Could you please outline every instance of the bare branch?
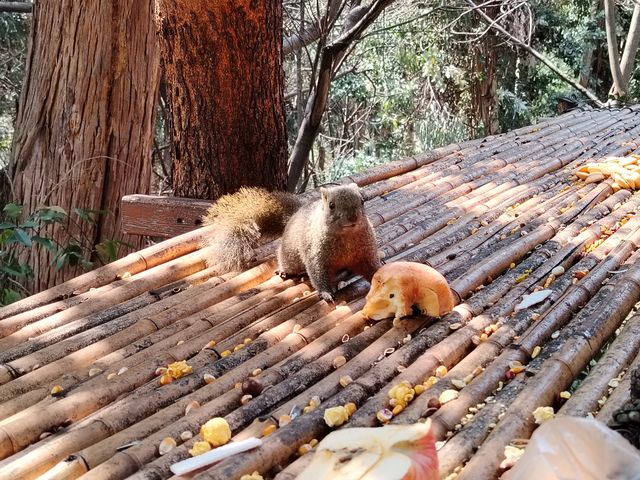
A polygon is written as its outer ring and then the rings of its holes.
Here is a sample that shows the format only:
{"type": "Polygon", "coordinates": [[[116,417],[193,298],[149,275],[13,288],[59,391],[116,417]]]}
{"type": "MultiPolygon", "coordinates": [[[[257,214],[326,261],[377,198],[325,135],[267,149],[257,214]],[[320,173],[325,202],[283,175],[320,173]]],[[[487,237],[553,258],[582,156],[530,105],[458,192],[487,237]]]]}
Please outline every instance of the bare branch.
{"type": "MultiPolygon", "coordinates": [[[[307,29],[305,30],[283,38],[283,51],[284,55],[292,53],[318,40],[323,35],[323,29],[320,22],[316,22],[307,29]]],[[[342,0],[328,0],[325,25],[331,25],[338,17],[342,9],[342,0]]]]}
{"type": "Polygon", "coordinates": [[[628,85],[633,69],[635,57],[640,43],[640,3],[635,3],[632,17],[620,65],[622,73],[622,78],[625,85],[628,85]]]}
{"type": "Polygon", "coordinates": [[[294,191],[307,163],[312,146],[318,132],[327,101],[330,84],[337,64],[353,41],[357,40],[362,34],[376,19],[385,8],[395,0],[375,0],[368,5],[368,10],[352,28],[346,31],[335,40],[323,48],[320,56],[318,73],[315,87],[308,99],[304,118],[300,126],[295,144],[289,157],[288,190],[294,191]]]}
{"type": "Polygon", "coordinates": [[[605,23],[606,29],[607,44],[610,68],[613,80],[615,90],[617,95],[623,95],[626,89],[623,80],[620,65],[620,60],[618,48],[618,44],[615,31],[616,24],[615,19],[615,4],[614,0],[604,0],[605,23]]]}
{"type": "Polygon", "coordinates": [[[0,13],[31,13],[33,8],[33,3],[23,2],[0,2],[0,13]]]}

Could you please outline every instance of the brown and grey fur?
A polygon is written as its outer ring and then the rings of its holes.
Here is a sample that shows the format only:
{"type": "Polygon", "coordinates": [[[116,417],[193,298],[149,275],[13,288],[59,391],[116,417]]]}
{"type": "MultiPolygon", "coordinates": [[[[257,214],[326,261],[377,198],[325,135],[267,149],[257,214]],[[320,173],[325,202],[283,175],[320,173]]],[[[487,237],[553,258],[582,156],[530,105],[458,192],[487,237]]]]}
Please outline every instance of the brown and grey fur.
{"type": "Polygon", "coordinates": [[[278,253],[280,275],[299,275],[306,271],[312,284],[324,299],[330,301],[335,290],[337,274],[344,270],[363,276],[369,281],[381,264],[377,254],[377,247],[373,230],[365,215],[363,199],[356,184],[321,189],[321,199],[301,206],[297,197],[290,194],[272,193],[256,188],[245,188],[234,194],[223,197],[211,208],[205,219],[205,224],[215,224],[221,228],[207,244],[218,246],[217,257],[214,261],[234,269],[244,266],[252,258],[253,248],[261,237],[277,235],[284,230],[278,253]]]}

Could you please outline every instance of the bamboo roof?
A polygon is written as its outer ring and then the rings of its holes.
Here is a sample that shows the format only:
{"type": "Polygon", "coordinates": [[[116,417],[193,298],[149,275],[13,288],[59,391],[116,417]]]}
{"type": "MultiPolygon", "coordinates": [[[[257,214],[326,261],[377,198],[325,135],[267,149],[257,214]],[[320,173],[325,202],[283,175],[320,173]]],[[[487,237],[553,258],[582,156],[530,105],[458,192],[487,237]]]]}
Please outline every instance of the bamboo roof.
{"type": "Polygon", "coordinates": [[[629,367],[640,366],[640,317],[632,312],[640,297],[640,219],[636,215],[640,193],[624,189],[614,192],[611,178],[594,184],[577,180],[572,173],[585,162],[640,152],[640,107],[577,111],[504,134],[440,148],[342,179],[363,186],[367,211],[387,261],[399,259],[427,262],[444,274],[461,300],[455,310],[438,321],[415,315],[393,328],[390,320],[366,322],[359,313],[369,285],[357,280],[341,289],[335,306],[322,301],[306,282],[274,276],[273,244],[260,247],[257,265],[244,272],[224,272],[205,265],[206,252],[199,248],[206,227],[162,242],[0,310],[0,478],[87,479],[170,479],[169,465],[187,456],[202,423],[213,417],[225,417],[236,438],[259,435],[282,416],[303,409],[316,395],[322,403],[264,438],[262,447],[221,462],[195,478],[231,480],[256,470],[277,480],[294,479],[311,455],[298,456],[299,447],[330,432],[323,419],[323,409],[352,402],[359,407],[346,426],[379,426],[376,413],[388,406],[388,391],[403,380],[420,385],[437,371],[442,378],[416,398],[390,423],[412,423],[429,415],[437,434],[442,478],[455,471],[460,479],[496,479],[505,446],[517,439],[527,439],[535,428],[531,412],[539,406],[553,406],[563,414],[607,419],[629,396],[627,378],[611,382],[629,367]],[[194,373],[161,386],[157,368],[186,359],[194,373]],[[515,311],[521,298],[542,286],[552,292],[544,302],[515,311]],[[253,375],[265,389],[247,402],[237,385],[253,375]],[[172,437],[179,445],[160,457],[158,447],[164,437],[172,437]],[[440,392],[459,388],[459,398],[438,406],[440,392]],[[578,378],[583,381],[568,401],[558,397],[578,378]]]}

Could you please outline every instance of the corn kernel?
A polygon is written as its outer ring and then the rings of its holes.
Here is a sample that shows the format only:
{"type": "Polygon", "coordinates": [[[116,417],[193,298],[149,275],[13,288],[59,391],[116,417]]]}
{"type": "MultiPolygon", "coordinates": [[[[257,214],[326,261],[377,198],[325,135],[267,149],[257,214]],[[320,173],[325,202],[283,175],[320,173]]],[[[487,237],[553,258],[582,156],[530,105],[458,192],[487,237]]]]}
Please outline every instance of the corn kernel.
{"type": "Polygon", "coordinates": [[[299,456],[303,456],[307,453],[311,452],[313,449],[313,447],[309,444],[304,444],[299,447],[298,452],[299,456]]]}
{"type": "Polygon", "coordinates": [[[193,368],[184,360],[183,361],[175,362],[168,365],[166,374],[173,378],[173,379],[177,379],[189,374],[193,372],[193,368]]]}
{"type": "Polygon", "coordinates": [[[263,433],[263,437],[265,437],[275,432],[277,429],[276,425],[271,424],[264,428],[263,433]]]}
{"type": "Polygon", "coordinates": [[[344,406],[349,416],[353,415],[357,409],[356,403],[350,402],[344,405],[344,406]]]}
{"type": "Polygon", "coordinates": [[[224,358],[230,355],[231,355],[232,352],[230,350],[226,350],[224,351],[220,354],[221,358],[224,358]]]}
{"type": "Polygon", "coordinates": [[[51,390],[51,395],[55,395],[60,393],[64,390],[62,386],[58,385],[55,385],[51,390]]]}
{"type": "Polygon", "coordinates": [[[394,416],[399,415],[404,409],[405,408],[401,405],[397,405],[393,408],[392,412],[394,416]]]}
{"type": "Polygon", "coordinates": [[[279,427],[283,427],[289,424],[292,420],[290,416],[288,415],[281,415],[279,418],[278,425],[279,423],[279,427]]]}
{"type": "Polygon", "coordinates": [[[199,441],[201,442],[195,442],[189,452],[193,457],[200,455],[207,452],[211,450],[211,446],[208,442],[204,441],[199,441]]]}

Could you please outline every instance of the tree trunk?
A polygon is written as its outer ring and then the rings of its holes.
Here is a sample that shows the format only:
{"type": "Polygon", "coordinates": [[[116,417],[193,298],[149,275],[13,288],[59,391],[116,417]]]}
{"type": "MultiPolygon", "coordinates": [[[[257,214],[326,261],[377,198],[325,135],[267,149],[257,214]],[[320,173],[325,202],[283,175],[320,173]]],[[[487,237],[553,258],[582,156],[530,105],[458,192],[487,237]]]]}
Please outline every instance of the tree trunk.
{"type": "Polygon", "coordinates": [[[167,82],[174,148],[173,188],[176,196],[212,199],[245,185],[257,185],[272,189],[283,189],[286,183],[286,162],[287,148],[283,91],[282,48],[282,3],[264,0],[159,0],[157,4],[162,56],[167,82]]]}
{"type": "MultiPolygon", "coordinates": [[[[66,245],[71,235],[84,240],[84,247],[91,248],[104,239],[119,239],[134,244],[141,242],[135,238],[123,238],[120,227],[119,202],[123,194],[148,193],[156,95],[159,73],[159,63],[153,18],[152,0],[122,0],[115,2],[84,2],[77,0],[39,0],[34,9],[24,83],[20,98],[12,151],[11,173],[17,202],[23,204],[27,213],[43,205],[58,205],[71,214],[74,208],[108,210],[110,214],[101,216],[95,225],[85,221],[69,222],[53,232],[55,241],[66,245]]],[[[53,272],[47,252],[31,253],[29,261],[35,272],[35,287],[39,289],[52,285],[78,272],[53,272]]]]}
{"type": "MultiPolygon", "coordinates": [[[[475,74],[471,87],[472,93],[473,116],[471,123],[475,130],[474,134],[478,134],[477,129],[481,124],[483,136],[500,133],[498,113],[497,80],[497,66],[499,43],[497,36],[492,32],[487,32],[478,44],[472,48],[472,67],[475,74]]],[[[489,14],[495,17],[495,10],[489,14]]]]}

